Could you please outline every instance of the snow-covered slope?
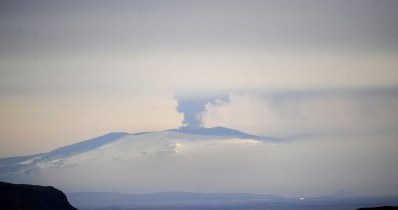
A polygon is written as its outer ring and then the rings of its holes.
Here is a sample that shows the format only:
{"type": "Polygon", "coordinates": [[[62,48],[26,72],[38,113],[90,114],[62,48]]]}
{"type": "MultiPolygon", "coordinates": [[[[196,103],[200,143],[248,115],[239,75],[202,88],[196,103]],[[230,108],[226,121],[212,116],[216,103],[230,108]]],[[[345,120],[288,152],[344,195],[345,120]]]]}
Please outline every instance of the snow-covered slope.
{"type": "MultiPolygon", "coordinates": [[[[221,150],[234,151],[253,145],[276,143],[277,139],[261,137],[248,134],[236,130],[220,127],[214,128],[202,128],[198,129],[184,128],[162,131],[130,134],[126,133],[112,133],[92,139],[56,149],[47,153],[30,156],[0,159],[0,180],[18,183],[47,184],[57,185],[62,188],[71,187],[69,191],[94,190],[91,186],[97,186],[99,190],[104,190],[101,186],[106,185],[113,186],[106,177],[118,178],[120,181],[119,185],[130,178],[143,179],[154,173],[164,173],[165,177],[176,177],[169,169],[185,165],[189,169],[191,164],[204,164],[197,160],[207,153],[213,156],[221,150]]],[[[166,186],[163,190],[169,190],[166,186]]]]}

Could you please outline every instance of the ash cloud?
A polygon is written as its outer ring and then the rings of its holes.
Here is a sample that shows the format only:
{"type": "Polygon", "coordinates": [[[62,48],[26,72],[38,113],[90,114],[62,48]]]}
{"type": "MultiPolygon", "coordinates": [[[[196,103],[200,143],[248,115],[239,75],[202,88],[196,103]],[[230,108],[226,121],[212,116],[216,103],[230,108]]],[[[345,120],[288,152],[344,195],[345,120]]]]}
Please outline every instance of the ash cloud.
{"type": "Polygon", "coordinates": [[[176,110],[183,114],[182,127],[199,128],[203,126],[202,118],[202,114],[205,110],[207,104],[216,104],[217,102],[224,101],[229,102],[229,97],[225,94],[218,95],[210,95],[205,96],[201,95],[177,95],[173,97],[177,102],[176,110]]]}

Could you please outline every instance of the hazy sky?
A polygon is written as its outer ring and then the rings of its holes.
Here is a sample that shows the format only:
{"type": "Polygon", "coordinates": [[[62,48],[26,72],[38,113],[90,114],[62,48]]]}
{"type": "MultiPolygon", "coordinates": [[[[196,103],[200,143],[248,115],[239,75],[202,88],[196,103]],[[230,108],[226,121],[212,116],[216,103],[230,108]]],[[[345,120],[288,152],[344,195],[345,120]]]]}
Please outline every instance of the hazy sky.
{"type": "Polygon", "coordinates": [[[373,133],[384,132],[392,133],[398,126],[398,15],[398,1],[345,1],[169,1],[37,1],[1,0],[0,8],[0,156],[24,155],[41,152],[113,131],[124,131],[133,132],[174,128],[182,125],[183,116],[175,107],[187,97],[212,98],[211,103],[200,102],[205,107],[200,115],[204,126],[222,125],[257,134],[290,138],[305,135],[351,135],[365,131],[373,133]]]}

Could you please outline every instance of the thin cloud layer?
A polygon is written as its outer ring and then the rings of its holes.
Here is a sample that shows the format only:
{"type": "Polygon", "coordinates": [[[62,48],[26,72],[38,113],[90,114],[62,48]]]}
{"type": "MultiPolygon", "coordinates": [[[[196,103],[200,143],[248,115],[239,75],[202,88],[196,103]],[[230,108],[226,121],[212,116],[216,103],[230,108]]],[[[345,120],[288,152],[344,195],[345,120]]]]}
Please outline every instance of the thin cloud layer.
{"type": "Polygon", "coordinates": [[[398,127],[398,91],[396,88],[388,89],[379,89],[375,89],[319,90],[315,91],[311,90],[304,91],[284,91],[277,93],[260,94],[256,93],[239,93],[230,95],[229,100],[222,103],[212,104],[207,104],[203,117],[204,125],[210,127],[221,124],[231,127],[258,134],[285,137],[297,137],[305,135],[354,135],[362,133],[370,134],[395,131],[398,127]]]}
{"type": "Polygon", "coordinates": [[[137,50],[168,48],[189,49],[193,48],[234,49],[238,48],[253,49],[324,49],[364,51],[370,50],[388,51],[397,49],[396,10],[398,6],[397,1],[334,1],[320,2],[307,0],[301,1],[234,1],[220,0],[208,2],[198,1],[184,1],[176,0],[164,2],[160,1],[84,1],[53,2],[49,1],[13,1],[7,0],[0,3],[0,23],[3,29],[1,39],[1,51],[16,53],[34,53],[38,50],[49,54],[71,52],[83,50],[91,52],[116,49],[121,50],[137,50]]]}

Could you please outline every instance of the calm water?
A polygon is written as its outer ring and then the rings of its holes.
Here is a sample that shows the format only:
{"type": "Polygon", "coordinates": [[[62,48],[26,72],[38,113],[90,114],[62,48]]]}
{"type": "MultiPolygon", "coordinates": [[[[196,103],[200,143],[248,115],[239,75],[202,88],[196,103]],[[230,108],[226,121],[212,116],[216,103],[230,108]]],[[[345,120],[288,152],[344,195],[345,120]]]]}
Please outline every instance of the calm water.
{"type": "Polygon", "coordinates": [[[333,199],[317,198],[305,200],[287,199],[274,202],[268,201],[229,201],[202,201],[194,203],[186,202],[182,200],[176,201],[166,201],[152,200],[129,202],[125,202],[115,203],[108,205],[105,203],[99,204],[100,206],[94,204],[90,205],[86,203],[85,205],[73,204],[81,210],[143,210],[199,210],[250,210],[354,210],[362,207],[391,206],[398,206],[398,197],[373,197],[371,198],[343,198],[333,199]]]}

